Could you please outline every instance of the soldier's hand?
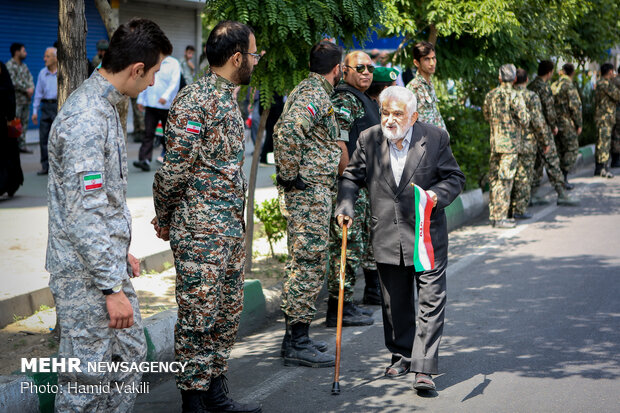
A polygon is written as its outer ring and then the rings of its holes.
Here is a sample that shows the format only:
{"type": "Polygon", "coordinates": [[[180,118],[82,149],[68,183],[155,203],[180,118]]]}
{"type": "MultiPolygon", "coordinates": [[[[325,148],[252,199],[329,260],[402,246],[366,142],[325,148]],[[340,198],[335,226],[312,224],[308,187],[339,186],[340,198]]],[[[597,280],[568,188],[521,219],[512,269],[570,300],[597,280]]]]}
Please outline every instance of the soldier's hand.
{"type": "Polygon", "coordinates": [[[39,124],[38,123],[38,117],[37,113],[34,113],[32,116],[32,120],[35,125],[39,124]]]}
{"type": "Polygon", "coordinates": [[[343,226],[343,223],[346,224],[347,228],[350,228],[352,224],[352,218],[348,216],[342,215],[344,214],[341,214],[337,215],[337,222],[340,228],[341,227],[343,226]]]}
{"type": "Polygon", "coordinates": [[[28,88],[26,91],[27,94],[30,99],[34,93],[34,88],[28,88]]]}
{"type": "Polygon", "coordinates": [[[576,132],[577,132],[578,137],[582,132],[582,127],[579,127],[576,132]]]}
{"type": "Polygon", "coordinates": [[[550,149],[550,147],[552,146],[548,145],[544,147],[543,150],[543,154],[545,154],[545,155],[549,153],[550,149]]]}
{"type": "Polygon", "coordinates": [[[558,127],[555,127],[552,131],[552,133],[554,136],[558,134],[559,130],[558,127]]]}
{"type": "Polygon", "coordinates": [[[106,306],[110,319],[108,326],[111,328],[120,329],[131,327],[134,323],[133,316],[133,309],[128,299],[122,290],[119,292],[105,296],[106,300],[106,306]]]}
{"type": "Polygon", "coordinates": [[[140,112],[144,112],[145,110],[145,109],[144,105],[140,104],[137,104],[137,107],[140,112]]]}
{"type": "Polygon", "coordinates": [[[131,254],[128,254],[128,261],[131,267],[133,277],[139,277],[140,275],[140,262],[136,257],[131,254]]]}
{"type": "Polygon", "coordinates": [[[162,105],[165,105],[167,101],[165,100],[167,99],[161,98],[157,101],[162,105]]]}
{"type": "Polygon", "coordinates": [[[156,236],[161,239],[165,241],[169,241],[169,227],[160,227],[158,224],[157,219],[155,216],[150,223],[153,225],[156,232],[156,236]]]}

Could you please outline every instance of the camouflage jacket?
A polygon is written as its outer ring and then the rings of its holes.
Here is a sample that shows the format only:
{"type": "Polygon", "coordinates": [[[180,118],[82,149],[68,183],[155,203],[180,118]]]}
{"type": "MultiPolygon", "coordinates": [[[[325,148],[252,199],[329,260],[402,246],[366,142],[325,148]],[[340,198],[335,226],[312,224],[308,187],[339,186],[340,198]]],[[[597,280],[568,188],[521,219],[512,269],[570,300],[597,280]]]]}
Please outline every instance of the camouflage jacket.
{"type": "MultiPolygon", "coordinates": [[[[620,131],[620,102],[618,102],[616,108],[616,131],[620,131]]],[[[613,80],[614,85],[618,88],[620,89],[620,74],[618,74],[613,80]]]]}
{"type": "Polygon", "coordinates": [[[175,98],[170,109],[165,130],[167,152],[164,164],[155,174],[153,189],[155,209],[159,226],[164,227],[172,226],[196,234],[215,234],[232,237],[243,237],[245,232],[243,215],[245,201],[246,179],[242,169],[245,149],[243,120],[237,102],[233,97],[235,84],[210,71],[206,75],[183,89],[175,98]]]}
{"type": "Polygon", "coordinates": [[[351,92],[343,92],[341,93],[336,93],[332,95],[331,99],[334,109],[337,122],[340,129],[340,136],[338,140],[348,142],[348,133],[350,132],[353,122],[358,119],[363,117],[365,114],[364,107],[361,101],[355,97],[351,92]]]}
{"type": "Polygon", "coordinates": [[[445,123],[440,113],[438,106],[439,102],[432,82],[427,82],[425,78],[417,72],[416,73],[415,77],[405,86],[414,93],[417,99],[417,108],[419,116],[418,120],[422,122],[429,123],[447,131],[445,123]]]}
{"type": "Polygon", "coordinates": [[[33,78],[26,64],[22,62],[21,64],[17,63],[12,57],[6,64],[7,69],[10,75],[15,91],[16,104],[19,105],[29,104],[32,98],[27,95],[27,89],[34,88],[33,78]]]}
{"type": "Polygon", "coordinates": [[[550,144],[550,140],[553,139],[551,132],[546,123],[543,113],[540,99],[536,93],[527,89],[523,86],[518,86],[514,89],[522,94],[529,116],[530,120],[522,139],[521,145],[519,149],[519,153],[526,154],[536,154],[538,146],[542,148],[550,144]]]}
{"type": "Polygon", "coordinates": [[[337,143],[340,134],[330,97],[334,87],[322,76],[311,71],[309,76],[297,85],[288,97],[281,116],[276,124],[274,134],[274,152],[278,176],[284,180],[290,181],[295,179],[299,173],[304,182],[311,184],[321,184],[331,187],[335,187],[337,174],[337,168],[341,154],[341,150],[337,143]]]}
{"type": "Polygon", "coordinates": [[[543,80],[539,77],[537,77],[526,87],[530,90],[536,93],[539,97],[546,122],[553,131],[557,126],[557,118],[552,90],[548,83],[543,80]]]}
{"type": "Polygon", "coordinates": [[[595,116],[594,118],[597,125],[604,124],[612,126],[615,124],[616,112],[616,107],[619,102],[620,104],[620,89],[614,84],[613,80],[602,78],[597,83],[595,91],[595,116]]]}
{"type": "Polygon", "coordinates": [[[72,93],[62,107],[53,123],[49,138],[49,161],[48,194],[49,227],[46,268],[51,273],[70,273],[89,274],[98,289],[109,289],[127,279],[129,268],[127,258],[131,236],[131,215],[126,203],[127,173],[127,159],[124,134],[115,105],[126,98],[96,71],[72,93]]]}
{"type": "Polygon", "coordinates": [[[502,83],[500,86],[494,89],[487,94],[484,101],[483,112],[485,119],[490,123],[490,138],[491,152],[496,153],[518,153],[521,144],[522,132],[527,126],[529,122],[529,118],[523,97],[520,93],[517,93],[509,83],[502,83]]]}
{"type": "Polygon", "coordinates": [[[572,125],[576,129],[582,127],[582,104],[577,89],[569,77],[565,75],[561,75],[559,79],[551,85],[551,87],[554,97],[556,111],[558,119],[568,123],[568,125],[572,125]]]}

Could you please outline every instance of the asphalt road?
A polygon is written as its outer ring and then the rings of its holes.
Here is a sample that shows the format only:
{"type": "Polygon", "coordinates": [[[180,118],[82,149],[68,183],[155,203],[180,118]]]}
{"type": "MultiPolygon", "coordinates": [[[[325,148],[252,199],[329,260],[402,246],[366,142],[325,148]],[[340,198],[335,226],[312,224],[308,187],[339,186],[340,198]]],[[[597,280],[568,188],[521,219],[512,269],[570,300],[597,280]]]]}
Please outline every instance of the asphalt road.
{"type": "MultiPolygon", "coordinates": [[[[334,370],[283,366],[278,352],[284,326],[282,319],[263,332],[245,338],[236,344],[230,361],[229,382],[232,397],[243,401],[254,400],[261,402],[265,412],[620,412],[620,177],[610,180],[588,177],[575,179],[578,188],[573,192],[582,198],[582,205],[576,208],[558,207],[553,203],[532,209],[536,216],[511,230],[497,230],[489,227],[486,218],[451,233],[447,318],[440,353],[440,375],[436,376],[437,392],[418,394],[411,388],[413,374],[396,379],[383,378],[383,370],[389,363],[390,355],[384,346],[380,311],[376,308],[374,326],[344,329],[340,381],[342,392],[338,397],[330,393],[334,370]]],[[[180,411],[180,397],[171,378],[151,387],[151,392],[138,398],[135,411],[150,413],[180,411]]],[[[312,335],[335,345],[335,329],[327,329],[321,316],[311,327],[312,335]]]]}

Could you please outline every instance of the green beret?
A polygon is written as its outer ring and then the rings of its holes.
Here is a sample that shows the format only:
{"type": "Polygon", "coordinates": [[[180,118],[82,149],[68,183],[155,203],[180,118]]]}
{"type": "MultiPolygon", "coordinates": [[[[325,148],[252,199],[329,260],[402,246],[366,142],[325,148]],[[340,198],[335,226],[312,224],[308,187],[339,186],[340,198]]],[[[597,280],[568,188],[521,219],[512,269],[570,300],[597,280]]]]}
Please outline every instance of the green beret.
{"type": "Polygon", "coordinates": [[[399,75],[399,71],[393,68],[381,67],[376,67],[373,73],[373,82],[377,82],[388,83],[395,81],[399,75]]]}

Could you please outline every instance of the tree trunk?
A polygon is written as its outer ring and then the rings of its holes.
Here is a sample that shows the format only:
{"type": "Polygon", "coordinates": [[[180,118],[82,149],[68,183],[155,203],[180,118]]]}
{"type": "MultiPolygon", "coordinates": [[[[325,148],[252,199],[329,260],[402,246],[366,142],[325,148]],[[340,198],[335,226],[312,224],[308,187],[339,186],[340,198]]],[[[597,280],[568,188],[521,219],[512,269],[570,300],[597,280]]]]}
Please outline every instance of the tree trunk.
{"type": "Polygon", "coordinates": [[[60,109],[70,94],[85,80],[88,75],[87,70],[88,67],[86,53],[86,37],[87,29],[84,0],[59,0],[58,52],[57,50],[58,64],[58,108],[60,109]]]}
{"type": "MultiPolygon", "coordinates": [[[[112,0],[112,5],[106,0],[95,0],[95,4],[105,26],[109,38],[111,39],[113,34],[120,24],[119,19],[118,0],[112,0]]],[[[127,138],[127,122],[129,102],[129,98],[125,98],[116,105],[125,136],[127,138]]]]}
{"type": "Polygon", "coordinates": [[[428,41],[430,43],[434,45],[435,47],[438,35],[438,34],[437,30],[434,24],[432,22],[430,25],[430,31],[428,41]]]}
{"type": "Polygon", "coordinates": [[[261,115],[252,160],[248,190],[248,195],[246,211],[246,262],[244,274],[247,278],[252,272],[252,261],[254,222],[254,201],[258,167],[262,145],[263,138],[263,134],[265,130],[266,122],[269,115],[270,109],[266,107],[261,115]]]}

